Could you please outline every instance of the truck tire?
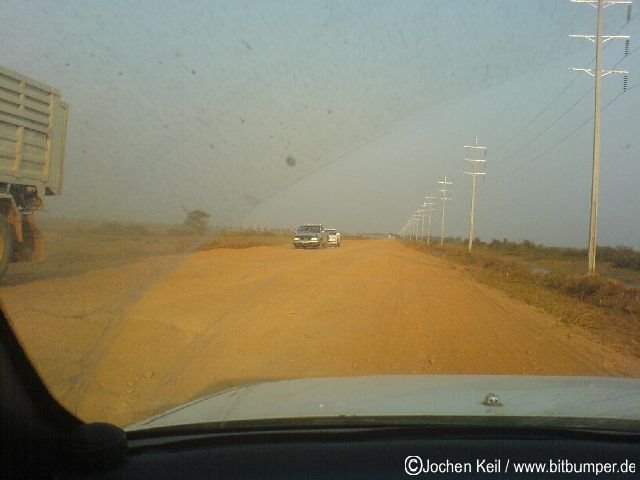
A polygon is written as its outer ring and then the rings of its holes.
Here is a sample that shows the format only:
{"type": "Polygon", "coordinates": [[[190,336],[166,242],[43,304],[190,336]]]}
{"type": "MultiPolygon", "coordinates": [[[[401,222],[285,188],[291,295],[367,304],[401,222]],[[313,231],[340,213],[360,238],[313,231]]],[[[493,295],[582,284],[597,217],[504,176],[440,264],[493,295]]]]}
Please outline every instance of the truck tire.
{"type": "Polygon", "coordinates": [[[0,217],[0,279],[4,276],[13,255],[13,250],[14,244],[13,233],[10,227],[4,218],[0,217]]]}

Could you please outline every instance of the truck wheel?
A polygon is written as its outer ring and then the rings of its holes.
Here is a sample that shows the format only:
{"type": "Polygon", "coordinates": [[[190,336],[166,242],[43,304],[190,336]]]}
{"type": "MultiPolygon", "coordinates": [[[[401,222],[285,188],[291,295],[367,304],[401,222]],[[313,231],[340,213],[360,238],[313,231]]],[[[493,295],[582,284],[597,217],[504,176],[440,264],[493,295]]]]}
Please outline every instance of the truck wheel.
{"type": "Polygon", "coordinates": [[[4,218],[0,217],[0,279],[5,274],[13,254],[14,241],[13,240],[13,234],[10,227],[7,223],[4,218]]]}

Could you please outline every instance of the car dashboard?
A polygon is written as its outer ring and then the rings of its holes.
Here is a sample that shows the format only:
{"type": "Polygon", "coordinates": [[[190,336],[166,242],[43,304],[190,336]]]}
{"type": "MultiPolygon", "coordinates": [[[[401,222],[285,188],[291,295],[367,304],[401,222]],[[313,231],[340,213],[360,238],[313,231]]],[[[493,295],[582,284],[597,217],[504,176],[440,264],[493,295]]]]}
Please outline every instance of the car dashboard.
{"type": "Polygon", "coordinates": [[[477,427],[429,427],[411,426],[389,427],[309,427],[223,429],[212,433],[206,429],[167,428],[130,432],[123,457],[111,465],[88,462],[70,463],[56,473],[58,477],[118,479],[127,478],[247,478],[312,478],[325,479],[348,478],[399,478],[427,476],[437,474],[438,478],[484,478],[489,474],[509,478],[547,478],[568,475],[579,477],[631,478],[637,474],[636,463],[640,457],[640,437],[636,434],[572,430],[477,427]],[[85,465],[82,470],[72,465],[85,465]]]}

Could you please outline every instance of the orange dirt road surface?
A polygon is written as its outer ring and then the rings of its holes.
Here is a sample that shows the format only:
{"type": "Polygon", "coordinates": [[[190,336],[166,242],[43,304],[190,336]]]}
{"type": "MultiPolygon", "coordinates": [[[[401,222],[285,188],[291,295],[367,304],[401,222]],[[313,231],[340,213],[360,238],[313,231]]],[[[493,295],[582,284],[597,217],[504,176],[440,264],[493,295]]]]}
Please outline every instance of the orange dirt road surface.
{"type": "Polygon", "coordinates": [[[1,298],[22,341],[52,391],[68,409],[86,421],[100,420],[126,425],[202,395],[233,386],[261,380],[308,377],[390,374],[512,374],[535,375],[604,375],[640,377],[640,360],[621,354],[529,306],[472,280],[461,268],[435,257],[417,252],[392,239],[345,241],[340,249],[296,250],[289,246],[207,250],[181,256],[152,257],[112,269],[95,270],[73,276],[42,279],[0,289],[1,298]]]}

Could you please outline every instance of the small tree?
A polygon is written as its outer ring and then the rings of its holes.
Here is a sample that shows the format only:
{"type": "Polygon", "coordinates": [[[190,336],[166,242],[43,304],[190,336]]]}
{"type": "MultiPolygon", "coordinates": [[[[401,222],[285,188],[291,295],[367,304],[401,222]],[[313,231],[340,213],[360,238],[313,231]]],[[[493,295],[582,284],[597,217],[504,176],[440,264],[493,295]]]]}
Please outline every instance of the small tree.
{"type": "Polygon", "coordinates": [[[204,234],[206,232],[208,225],[208,220],[211,215],[199,209],[187,212],[187,216],[184,222],[184,225],[191,228],[195,231],[200,234],[204,234]]]}

